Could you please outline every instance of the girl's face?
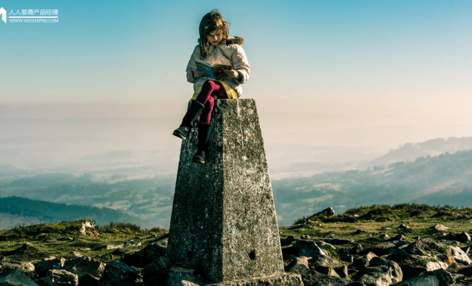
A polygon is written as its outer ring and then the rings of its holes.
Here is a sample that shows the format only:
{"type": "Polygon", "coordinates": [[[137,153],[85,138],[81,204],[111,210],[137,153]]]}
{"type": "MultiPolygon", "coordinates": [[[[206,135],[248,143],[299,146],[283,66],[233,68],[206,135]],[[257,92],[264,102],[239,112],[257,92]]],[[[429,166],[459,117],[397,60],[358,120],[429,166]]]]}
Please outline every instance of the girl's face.
{"type": "Polygon", "coordinates": [[[222,39],[223,36],[221,31],[215,31],[208,35],[207,36],[207,41],[211,44],[215,46],[219,44],[219,43],[222,39]]]}

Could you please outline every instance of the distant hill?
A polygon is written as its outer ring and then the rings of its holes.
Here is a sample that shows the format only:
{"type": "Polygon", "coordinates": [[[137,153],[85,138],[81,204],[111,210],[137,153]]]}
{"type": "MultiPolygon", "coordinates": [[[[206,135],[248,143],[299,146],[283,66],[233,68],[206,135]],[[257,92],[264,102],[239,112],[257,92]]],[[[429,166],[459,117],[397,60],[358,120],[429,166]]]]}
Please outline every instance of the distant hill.
{"type": "Polygon", "coordinates": [[[422,203],[433,205],[446,205],[472,207],[472,181],[472,150],[469,151],[460,151],[453,154],[447,153],[432,157],[431,156],[418,158],[413,162],[399,162],[384,166],[378,166],[368,170],[354,170],[342,172],[329,172],[315,175],[308,178],[300,178],[286,179],[272,182],[279,225],[289,225],[298,217],[311,213],[315,213],[329,207],[333,207],[336,211],[341,213],[348,209],[366,205],[377,204],[422,203]]]}
{"type": "Polygon", "coordinates": [[[70,221],[80,219],[94,220],[99,225],[104,225],[110,222],[125,222],[139,225],[140,220],[136,217],[123,213],[119,211],[106,208],[100,208],[88,206],[70,205],[59,203],[55,203],[18,197],[6,197],[0,199],[0,229],[8,229],[20,225],[26,225],[36,223],[55,223],[63,221],[70,221]]]}
{"type": "Polygon", "coordinates": [[[446,139],[442,138],[432,139],[427,141],[414,144],[412,143],[407,143],[397,149],[390,151],[390,152],[371,161],[358,165],[359,170],[375,166],[382,166],[398,162],[406,161],[410,162],[415,160],[420,157],[435,156],[445,152],[454,153],[459,151],[472,150],[472,137],[463,137],[459,138],[455,137],[450,137],[446,139]]]}

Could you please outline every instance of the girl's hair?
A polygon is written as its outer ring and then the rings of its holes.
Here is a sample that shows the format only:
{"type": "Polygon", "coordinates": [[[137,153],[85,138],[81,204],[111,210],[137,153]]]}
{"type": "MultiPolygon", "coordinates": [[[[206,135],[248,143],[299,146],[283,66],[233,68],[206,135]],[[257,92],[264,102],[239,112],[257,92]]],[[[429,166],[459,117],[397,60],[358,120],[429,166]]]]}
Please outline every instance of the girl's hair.
{"type": "Polygon", "coordinates": [[[225,21],[221,13],[216,9],[214,9],[203,17],[200,23],[199,29],[199,33],[200,37],[198,40],[200,48],[200,56],[202,60],[205,59],[210,52],[210,44],[207,40],[207,36],[216,31],[222,33],[222,41],[227,40],[229,36],[229,23],[225,21]]]}

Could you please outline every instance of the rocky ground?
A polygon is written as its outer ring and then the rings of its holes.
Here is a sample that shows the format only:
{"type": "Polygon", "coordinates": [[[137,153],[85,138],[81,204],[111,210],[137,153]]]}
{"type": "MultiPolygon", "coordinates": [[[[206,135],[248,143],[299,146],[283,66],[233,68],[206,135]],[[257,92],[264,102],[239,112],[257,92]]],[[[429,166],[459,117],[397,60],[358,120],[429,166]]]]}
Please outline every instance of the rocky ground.
{"type": "MultiPolygon", "coordinates": [[[[352,209],[341,215],[317,215],[300,219],[291,227],[279,227],[285,271],[300,274],[305,285],[447,285],[472,284],[472,267],[469,256],[471,241],[469,234],[472,224],[472,209],[458,209],[447,207],[437,208],[418,205],[398,205],[394,207],[382,206],[371,206],[352,209]]],[[[166,285],[169,279],[172,285],[193,285],[175,279],[170,268],[170,260],[165,256],[168,230],[157,228],[144,230],[132,224],[113,223],[106,226],[95,227],[93,222],[82,220],[55,224],[40,224],[16,228],[11,230],[0,230],[0,285],[166,285]]],[[[189,281],[199,281],[198,277],[188,277],[189,281]]]]}

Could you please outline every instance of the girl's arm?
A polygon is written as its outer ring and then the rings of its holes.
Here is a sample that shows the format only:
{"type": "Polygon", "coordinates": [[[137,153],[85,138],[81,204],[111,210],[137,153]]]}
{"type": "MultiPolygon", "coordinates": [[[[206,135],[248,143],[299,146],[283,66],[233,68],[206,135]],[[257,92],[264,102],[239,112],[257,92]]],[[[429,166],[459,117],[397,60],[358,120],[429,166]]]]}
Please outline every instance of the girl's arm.
{"type": "Polygon", "coordinates": [[[246,55],[241,45],[236,44],[236,50],[232,55],[233,68],[239,75],[237,78],[233,79],[236,83],[241,84],[245,83],[249,79],[250,75],[250,66],[247,59],[246,55]]]}
{"type": "Polygon", "coordinates": [[[187,81],[191,83],[195,83],[198,79],[194,77],[193,72],[196,68],[195,59],[200,57],[200,50],[199,45],[197,45],[194,50],[187,65],[186,71],[187,75],[187,81]]]}

